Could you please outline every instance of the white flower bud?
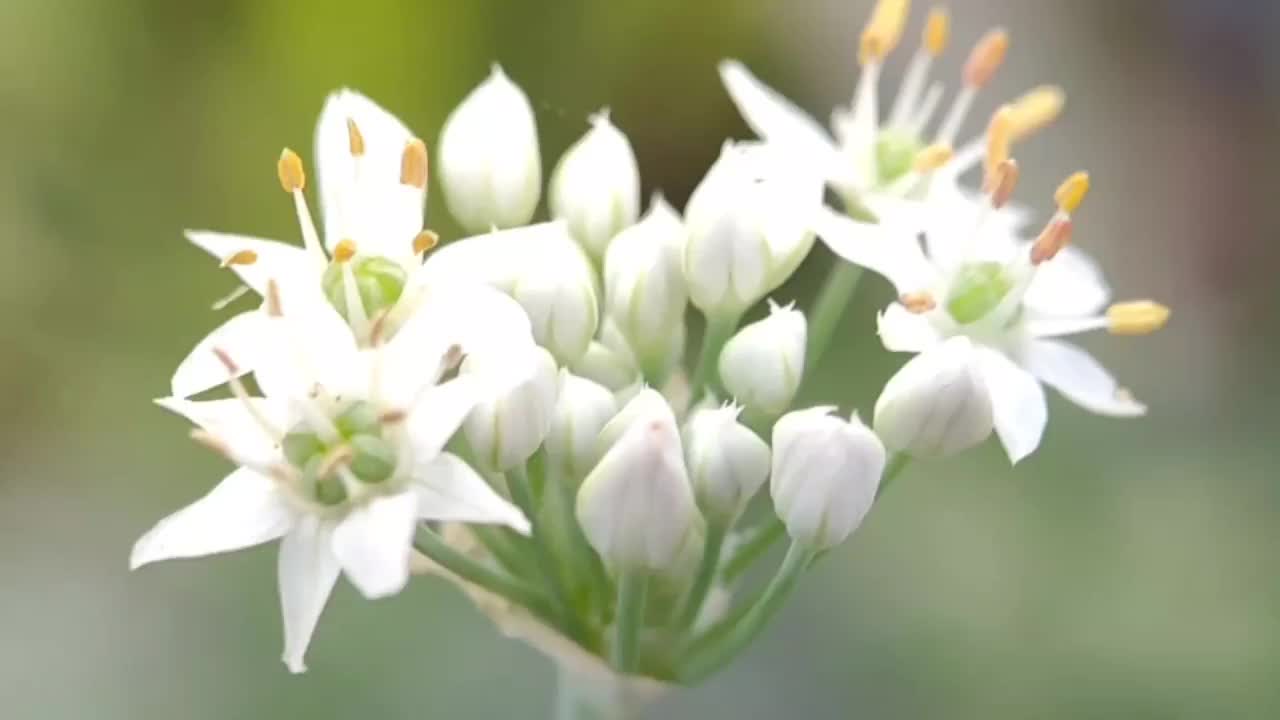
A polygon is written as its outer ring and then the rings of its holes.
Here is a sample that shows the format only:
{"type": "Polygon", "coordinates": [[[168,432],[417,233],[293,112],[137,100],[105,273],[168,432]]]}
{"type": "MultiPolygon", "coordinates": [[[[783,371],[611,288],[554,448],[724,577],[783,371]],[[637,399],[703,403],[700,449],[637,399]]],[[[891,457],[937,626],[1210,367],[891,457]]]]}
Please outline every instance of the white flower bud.
{"type": "MultiPolygon", "coordinates": [[[[544,441],[550,428],[557,395],[558,371],[554,358],[543,348],[535,347],[529,350],[531,371],[512,383],[497,387],[493,393],[475,406],[464,423],[464,432],[471,449],[479,461],[489,469],[505,471],[524,463],[544,441]]],[[[463,363],[462,372],[472,371],[469,360],[463,363]]],[[[519,362],[514,357],[506,362],[519,362]]]]}
{"type": "Polygon", "coordinates": [[[799,387],[804,371],[807,328],[805,316],[792,305],[781,307],[771,302],[769,316],[744,327],[727,342],[719,358],[719,373],[726,390],[740,403],[753,412],[765,417],[777,417],[788,409],[799,387]]]}
{"type": "Polygon", "coordinates": [[[874,429],[889,449],[919,456],[945,456],[962,451],[983,442],[993,430],[993,417],[990,396],[976,365],[972,343],[965,337],[957,336],[912,358],[886,384],[875,406],[874,429]]]}
{"type": "Polygon", "coordinates": [[[679,433],[672,410],[655,390],[647,389],[637,395],[605,428],[602,435],[613,439],[603,445],[608,449],[584,481],[577,496],[576,515],[588,541],[606,563],[617,572],[662,571],[674,563],[698,520],[698,515],[687,476],[679,433]]]}
{"type": "Polygon", "coordinates": [[[857,528],[872,505],[886,461],[886,452],[879,439],[855,415],[849,422],[831,414],[833,407],[817,407],[785,414],[773,427],[773,452],[770,488],[776,511],[793,539],[819,551],[840,543],[857,528]]]}
{"type": "Polygon", "coordinates": [[[812,218],[821,205],[822,185],[817,175],[796,167],[794,161],[774,148],[757,144],[729,142],[690,198],[684,214],[689,234],[683,261],[691,301],[710,317],[736,317],[766,294],[780,285],[802,261],[813,244],[812,218]]]}
{"type": "Polygon", "coordinates": [[[578,272],[565,264],[547,259],[521,275],[512,289],[512,295],[528,314],[535,340],[552,352],[560,362],[569,363],[581,357],[586,351],[598,327],[599,315],[594,284],[586,271],[578,272]]]}
{"type": "Polygon", "coordinates": [[[462,226],[474,233],[526,224],[533,216],[541,192],[541,164],[536,126],[531,106],[525,94],[495,65],[487,79],[471,92],[447,119],[441,133],[439,160],[446,200],[450,211],[462,226]]]}
{"type": "Polygon", "coordinates": [[[611,390],[589,380],[572,374],[567,371],[561,371],[559,391],[549,432],[545,441],[545,450],[549,461],[562,470],[574,481],[584,476],[597,459],[597,439],[603,427],[619,410],[611,390]]]}
{"type": "Polygon", "coordinates": [[[768,445],[748,428],[736,421],[741,408],[730,406],[695,411],[686,423],[684,438],[687,465],[695,497],[699,506],[706,517],[728,526],[765,482],[769,474],[770,452],[768,445]]]}
{"type": "Polygon", "coordinates": [[[680,216],[659,196],[655,196],[645,217],[638,223],[622,231],[611,243],[605,256],[604,273],[607,314],[626,339],[649,378],[664,376],[673,345],[682,343],[682,336],[674,331],[681,326],[688,301],[682,269],[682,257],[686,234],[680,216]]]}
{"type": "Polygon", "coordinates": [[[566,220],[573,236],[596,259],[603,257],[610,242],[619,231],[635,222],[639,212],[640,196],[640,177],[635,154],[626,136],[611,123],[606,110],[591,117],[591,129],[567,150],[554,171],[549,188],[549,205],[553,217],[566,220]]]}
{"type": "Polygon", "coordinates": [[[601,385],[616,393],[634,384],[639,377],[639,370],[635,367],[634,360],[626,354],[602,342],[592,341],[583,355],[571,364],[570,368],[575,374],[601,385]]]}

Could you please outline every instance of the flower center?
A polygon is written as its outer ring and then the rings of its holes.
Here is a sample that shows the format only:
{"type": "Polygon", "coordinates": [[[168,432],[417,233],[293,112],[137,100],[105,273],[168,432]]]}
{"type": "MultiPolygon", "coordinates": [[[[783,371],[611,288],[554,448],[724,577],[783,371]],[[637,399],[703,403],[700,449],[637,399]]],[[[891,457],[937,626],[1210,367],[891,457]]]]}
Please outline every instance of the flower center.
{"type": "Polygon", "coordinates": [[[402,295],[408,274],[398,263],[381,256],[366,256],[352,259],[350,263],[358,298],[362,307],[362,313],[349,306],[347,289],[345,284],[343,262],[337,261],[330,263],[324,273],[321,280],[323,292],[328,300],[348,323],[353,323],[358,318],[373,319],[396,304],[402,295]]]}
{"type": "Polygon", "coordinates": [[[875,144],[879,185],[887,186],[903,176],[912,169],[916,156],[924,148],[920,138],[914,133],[898,128],[887,128],[879,132],[875,144]]]}
{"type": "Polygon", "coordinates": [[[999,262],[981,262],[964,265],[958,270],[947,298],[946,309],[958,324],[965,325],[980,320],[997,307],[1008,292],[1013,288],[1014,283],[999,262]]]}
{"type": "Polygon", "coordinates": [[[304,427],[296,428],[283,437],[282,449],[287,461],[302,472],[304,492],[312,499],[326,506],[340,505],[348,500],[352,489],[343,477],[343,470],[362,484],[374,485],[387,481],[395,472],[397,456],[394,448],[382,435],[382,425],[372,404],[361,401],[352,404],[333,420],[339,437],[331,443],[326,443],[315,433],[304,427]]]}

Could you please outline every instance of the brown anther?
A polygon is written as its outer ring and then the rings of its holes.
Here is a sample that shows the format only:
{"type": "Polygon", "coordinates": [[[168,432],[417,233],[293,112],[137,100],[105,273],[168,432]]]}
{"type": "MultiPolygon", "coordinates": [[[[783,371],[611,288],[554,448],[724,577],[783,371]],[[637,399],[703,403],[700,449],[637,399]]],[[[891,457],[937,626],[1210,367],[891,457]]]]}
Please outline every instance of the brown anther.
{"type": "Polygon", "coordinates": [[[1030,253],[1030,259],[1033,265],[1037,265],[1052,259],[1064,248],[1070,243],[1074,223],[1069,218],[1061,217],[1056,217],[1049,222],[1033,244],[1030,253]]]}
{"type": "Polygon", "coordinates": [[[989,179],[992,184],[986,189],[989,194],[992,206],[997,209],[1004,207],[1011,198],[1019,180],[1020,170],[1016,160],[1010,157],[999,164],[989,179]]]}
{"type": "Polygon", "coordinates": [[[423,229],[413,240],[412,247],[414,255],[420,255],[429,251],[438,245],[439,241],[439,236],[430,230],[423,229]]]}
{"type": "Polygon", "coordinates": [[[913,169],[916,173],[925,174],[938,169],[950,161],[953,155],[953,149],[946,143],[936,143],[924,148],[916,154],[913,165],[913,169]]]}
{"type": "Polygon", "coordinates": [[[350,239],[342,239],[334,248],[332,254],[332,260],[337,263],[346,263],[357,254],[357,247],[354,241],[350,239]]]}
{"type": "Polygon", "coordinates": [[[268,316],[275,318],[282,317],[283,312],[278,283],[273,278],[268,280],[265,298],[266,302],[265,305],[268,316]]]}
{"type": "Polygon", "coordinates": [[[239,368],[228,352],[219,347],[215,347],[211,350],[230,375],[239,375],[239,368]]]}
{"type": "Polygon", "coordinates": [[[398,424],[404,421],[407,417],[407,413],[403,410],[398,409],[394,409],[383,412],[378,418],[379,423],[386,425],[398,424]]]}
{"type": "Polygon", "coordinates": [[[457,344],[453,344],[446,350],[441,359],[441,366],[446,372],[455,369],[460,365],[464,358],[464,352],[461,346],[457,344]]]}
{"type": "Polygon", "coordinates": [[[977,88],[985,86],[1003,62],[1009,46],[1009,35],[1003,28],[997,28],[991,30],[979,40],[971,52],[963,71],[963,80],[966,85],[977,88]]]}
{"type": "Polygon", "coordinates": [[[939,6],[931,9],[928,15],[923,36],[923,45],[928,53],[936,58],[944,51],[948,41],[950,32],[950,20],[949,15],[945,7],[939,6]]]}
{"type": "Polygon", "coordinates": [[[254,250],[248,249],[242,249],[226,257],[221,261],[220,265],[223,269],[232,266],[245,266],[254,264],[258,259],[258,255],[254,250]]]}
{"type": "Polygon", "coordinates": [[[931,311],[937,307],[936,301],[930,293],[926,292],[903,293],[899,298],[899,301],[907,311],[913,314],[922,314],[931,311]]]}
{"type": "Polygon", "coordinates": [[[425,190],[428,179],[428,156],[426,146],[420,138],[412,138],[406,145],[402,155],[401,174],[401,184],[425,190]]]}
{"type": "Polygon", "coordinates": [[[277,164],[278,178],[284,191],[290,193],[304,189],[306,177],[301,159],[296,153],[289,148],[285,148],[282,152],[277,164]]]}
{"type": "Polygon", "coordinates": [[[358,127],[353,119],[348,118],[346,122],[347,127],[350,153],[353,157],[362,157],[365,153],[365,144],[364,139],[358,127]]]}

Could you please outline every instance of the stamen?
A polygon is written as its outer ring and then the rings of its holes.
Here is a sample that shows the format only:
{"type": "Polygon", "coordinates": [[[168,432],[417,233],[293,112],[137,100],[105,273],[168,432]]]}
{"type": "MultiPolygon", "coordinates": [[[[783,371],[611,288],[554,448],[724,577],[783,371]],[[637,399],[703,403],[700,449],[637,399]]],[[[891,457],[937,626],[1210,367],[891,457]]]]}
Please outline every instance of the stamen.
{"type": "Polygon", "coordinates": [[[952,148],[946,144],[936,143],[919,151],[914,159],[913,170],[919,174],[926,174],[938,169],[950,161],[953,156],[952,148]]]}
{"type": "Polygon", "coordinates": [[[963,81],[969,87],[980,88],[986,85],[1004,61],[1009,45],[1009,35],[1003,28],[995,28],[984,35],[974,47],[963,70],[963,81]]]}
{"type": "Polygon", "coordinates": [[[263,413],[250,396],[240,378],[241,370],[230,355],[222,348],[214,347],[212,351],[225,368],[228,374],[228,384],[234,397],[241,403],[252,418],[273,442],[279,442],[284,435],[263,413]]]}
{"type": "Polygon", "coordinates": [[[1070,175],[1055,191],[1054,198],[1060,212],[1070,215],[1076,212],[1089,192],[1090,186],[1090,178],[1087,172],[1081,171],[1070,175]]]}
{"type": "Polygon", "coordinates": [[[1055,216],[1047,225],[1032,245],[1030,252],[1030,260],[1033,266],[1037,266],[1052,259],[1064,248],[1070,243],[1073,230],[1073,223],[1069,217],[1055,216]]]}
{"type": "Polygon", "coordinates": [[[220,267],[225,268],[232,266],[247,266],[256,263],[258,259],[258,255],[253,249],[243,249],[232,254],[224,258],[221,262],[220,267]]]}
{"type": "Polygon", "coordinates": [[[413,138],[407,143],[402,155],[401,174],[401,184],[421,189],[426,189],[428,177],[428,157],[426,147],[423,141],[418,138],[413,138]]]}
{"type": "Polygon", "coordinates": [[[437,234],[429,230],[424,229],[413,239],[412,246],[414,255],[421,255],[431,250],[439,244],[439,238],[437,234]]]}
{"type": "Polygon", "coordinates": [[[1171,312],[1168,307],[1153,301],[1146,300],[1112,304],[1105,313],[1109,324],[1108,329],[1113,335],[1147,335],[1161,328],[1168,322],[1171,312]]]}
{"type": "Polygon", "coordinates": [[[353,119],[347,118],[347,126],[350,154],[354,157],[362,157],[366,152],[364,139],[358,127],[353,119]]]}
{"type": "Polygon", "coordinates": [[[323,459],[318,467],[316,473],[317,477],[324,477],[333,472],[341,466],[347,465],[354,458],[354,452],[349,445],[343,444],[332,449],[323,459]]]}
{"type": "Polygon", "coordinates": [[[249,285],[241,284],[223,297],[217,300],[211,305],[211,309],[215,311],[220,311],[250,291],[249,285]]]}
{"type": "Polygon", "coordinates": [[[942,84],[934,82],[926,91],[922,100],[907,124],[908,130],[914,135],[920,136],[924,128],[932,119],[939,105],[943,92],[942,84]]]}
{"type": "Polygon", "coordinates": [[[1008,158],[1001,162],[996,168],[989,179],[991,184],[986,189],[989,194],[991,204],[994,209],[1000,209],[1007,204],[1016,188],[1020,174],[1019,166],[1014,159],[1008,158]]]}
{"type": "Polygon", "coordinates": [[[317,260],[324,260],[324,254],[314,222],[309,211],[303,191],[305,187],[305,174],[300,157],[288,147],[282,151],[277,167],[278,175],[282,188],[293,196],[295,207],[306,250],[317,260]]]}
{"type": "Polygon", "coordinates": [[[901,38],[910,4],[909,0],[879,0],[872,12],[870,19],[865,27],[860,40],[859,60],[862,65],[881,62],[896,47],[901,38]]]}
{"type": "Polygon", "coordinates": [[[935,57],[939,56],[944,51],[949,39],[950,31],[950,22],[949,15],[945,7],[940,6],[931,9],[928,15],[922,41],[924,46],[929,54],[935,57]]]}
{"type": "Polygon", "coordinates": [[[918,112],[921,93],[924,87],[932,60],[939,55],[946,44],[949,20],[944,8],[934,8],[930,13],[922,39],[922,46],[911,59],[893,106],[888,123],[890,127],[909,127],[912,123],[912,116],[918,112]]]}
{"type": "Polygon", "coordinates": [[[269,317],[277,318],[282,317],[283,312],[278,283],[274,278],[268,279],[266,298],[266,309],[269,317]]]}
{"type": "Polygon", "coordinates": [[[394,409],[383,412],[378,417],[378,422],[384,425],[392,425],[401,423],[407,418],[407,414],[404,410],[394,409]]]}
{"type": "Polygon", "coordinates": [[[285,148],[282,152],[277,165],[278,176],[282,187],[287,193],[303,190],[305,186],[305,174],[302,162],[299,156],[289,148],[285,148]]]}
{"type": "Polygon", "coordinates": [[[931,311],[937,307],[936,301],[930,293],[926,292],[916,292],[912,293],[905,293],[899,297],[899,301],[907,311],[913,314],[922,314],[931,311]]]}
{"type": "Polygon", "coordinates": [[[994,174],[1003,162],[1010,158],[1011,144],[1011,133],[1013,118],[1013,110],[1011,106],[1005,104],[994,113],[988,126],[986,138],[986,152],[984,164],[984,187],[989,188],[994,187],[994,174]]]}
{"type": "Polygon", "coordinates": [[[1059,117],[1065,104],[1065,92],[1058,86],[1045,85],[1035,88],[1014,101],[1011,137],[1012,142],[1018,142],[1048,125],[1059,117]]]}
{"type": "Polygon", "coordinates": [[[346,318],[357,338],[366,337],[369,329],[369,317],[365,308],[353,267],[353,263],[349,262],[355,255],[357,251],[355,243],[349,239],[344,239],[338,243],[334,250],[334,261],[341,266],[344,298],[346,307],[346,318]]]}
{"type": "Polygon", "coordinates": [[[333,261],[339,263],[346,263],[354,257],[357,251],[357,247],[353,240],[349,239],[343,239],[333,248],[333,261]]]}

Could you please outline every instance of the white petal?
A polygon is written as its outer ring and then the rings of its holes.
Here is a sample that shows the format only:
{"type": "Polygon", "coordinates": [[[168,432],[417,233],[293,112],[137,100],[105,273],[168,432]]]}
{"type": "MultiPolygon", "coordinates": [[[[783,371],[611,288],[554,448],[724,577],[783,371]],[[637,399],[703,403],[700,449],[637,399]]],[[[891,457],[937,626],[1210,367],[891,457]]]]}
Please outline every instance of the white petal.
{"type": "Polygon", "coordinates": [[[419,464],[414,471],[414,487],[418,500],[418,517],[425,520],[494,524],[503,524],[523,534],[530,533],[530,523],[520,510],[494,491],[474,469],[459,458],[449,453],[442,453],[429,461],[419,464]]]}
{"type": "Polygon", "coordinates": [[[933,286],[937,273],[929,263],[915,237],[903,234],[895,234],[878,225],[858,222],[825,206],[816,215],[815,230],[832,251],[846,260],[869,269],[885,277],[902,293],[917,292],[933,286]]]}
{"type": "Polygon", "coordinates": [[[907,311],[905,307],[895,301],[877,316],[878,333],[886,349],[895,352],[922,352],[943,340],[942,336],[926,314],[918,314],[907,311]]]}
{"type": "Polygon", "coordinates": [[[278,563],[278,584],[284,629],[285,646],[283,660],[292,673],[306,672],[304,657],[319,618],[339,574],[340,566],[330,547],[330,532],[315,517],[307,516],[281,541],[278,563]]]}
{"type": "Polygon", "coordinates": [[[1056,316],[1081,316],[1098,314],[1110,300],[1110,291],[1101,270],[1095,261],[1082,251],[1069,245],[1051,260],[1039,266],[1024,298],[1025,307],[1043,315],[1056,316]]]}
{"type": "Polygon", "coordinates": [[[331,248],[344,238],[351,238],[363,252],[401,260],[412,256],[412,241],[423,225],[425,191],[400,184],[402,158],[406,146],[413,135],[403,123],[368,98],[345,88],[329,96],[321,113],[316,130],[316,160],[327,247],[331,248]],[[351,155],[348,121],[355,124],[364,142],[364,154],[357,159],[351,155]]]}
{"type": "Polygon", "coordinates": [[[1047,421],[1047,406],[1043,390],[1036,378],[1000,352],[987,348],[979,348],[977,360],[979,368],[991,397],[992,411],[996,430],[1012,462],[1016,463],[1034,451],[1039,444],[1047,421]]]}
{"type": "Polygon", "coordinates": [[[199,342],[180,364],[171,381],[171,392],[176,397],[188,397],[228,382],[229,376],[226,368],[213,352],[214,347],[223,350],[235,359],[242,375],[253,368],[266,326],[266,315],[258,310],[251,310],[231,317],[199,342]]]}
{"type": "Polygon", "coordinates": [[[461,425],[480,399],[486,395],[487,389],[484,382],[475,375],[463,374],[438,386],[427,389],[415,402],[406,420],[406,428],[415,458],[426,460],[436,457],[461,425]]]}
{"type": "Polygon", "coordinates": [[[256,254],[256,260],[249,264],[234,264],[229,267],[240,277],[242,281],[260,295],[264,295],[269,279],[274,279],[282,285],[290,286],[303,282],[306,277],[318,283],[317,268],[303,248],[272,240],[240,235],[206,231],[189,230],[185,232],[187,239],[221,261],[247,249],[256,254]]]}
{"type": "Polygon", "coordinates": [[[291,527],[292,516],[274,481],[255,472],[241,468],[231,473],[202,498],[162,520],[134,544],[130,559],[131,570],[152,562],[166,559],[196,557],[242,549],[280,537],[291,527]]]}
{"type": "Polygon", "coordinates": [[[1038,378],[1078,405],[1095,413],[1120,417],[1131,417],[1145,415],[1147,408],[1122,391],[1113,377],[1088,353],[1070,344],[1052,340],[1037,340],[1029,342],[1021,357],[1026,368],[1038,378]]]}
{"type": "Polygon", "coordinates": [[[399,593],[408,581],[412,537],[415,527],[419,499],[414,491],[406,491],[395,495],[380,497],[352,510],[332,532],[332,545],[333,551],[346,575],[365,597],[375,599],[399,593]]]}
{"type": "Polygon", "coordinates": [[[318,294],[296,294],[282,297],[283,317],[268,317],[267,331],[263,335],[263,343],[254,367],[255,377],[264,394],[270,397],[303,397],[310,394],[315,384],[319,384],[334,394],[365,393],[368,377],[367,367],[368,357],[359,351],[351,329],[336,311],[318,294]]]}
{"type": "Polygon", "coordinates": [[[266,398],[251,398],[253,410],[245,403],[237,399],[224,399],[205,401],[192,401],[179,398],[162,398],[155,401],[157,405],[182,416],[208,432],[228,447],[233,456],[264,465],[272,464],[280,456],[275,434],[287,431],[289,418],[287,404],[266,398]],[[255,413],[271,426],[275,432],[268,432],[255,413]]]}

